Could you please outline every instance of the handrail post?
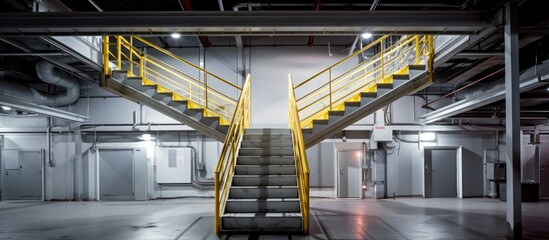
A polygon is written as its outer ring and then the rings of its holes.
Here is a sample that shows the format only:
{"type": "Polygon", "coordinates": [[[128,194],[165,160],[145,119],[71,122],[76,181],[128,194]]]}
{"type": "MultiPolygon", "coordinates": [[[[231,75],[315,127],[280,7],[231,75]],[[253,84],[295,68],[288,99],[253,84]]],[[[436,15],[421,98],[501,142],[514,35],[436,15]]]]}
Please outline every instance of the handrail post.
{"type": "Polygon", "coordinates": [[[384,78],[385,72],[384,57],[385,43],[386,42],[382,41],[380,43],[380,57],[381,73],[381,79],[379,80],[383,80],[384,78]]]}
{"type": "Polygon", "coordinates": [[[133,53],[133,36],[130,36],[129,51],[129,72],[130,76],[133,76],[133,53]]]}
{"type": "Polygon", "coordinates": [[[430,82],[433,82],[434,80],[434,59],[435,55],[433,35],[428,35],[429,54],[429,59],[428,63],[430,78],[430,82]]]}
{"type": "Polygon", "coordinates": [[[329,72],[329,110],[332,110],[332,71],[330,70],[332,70],[330,67],[329,72]]]}
{"type": "Polygon", "coordinates": [[[107,35],[105,36],[103,36],[103,57],[104,71],[104,75],[108,75],[110,71],[109,60],[109,55],[110,51],[109,46],[109,36],[107,35]]]}
{"type": "Polygon", "coordinates": [[[143,54],[140,58],[139,73],[139,77],[144,77],[144,61],[146,60],[144,60],[146,56],[144,55],[143,54]]]}
{"type": "Polygon", "coordinates": [[[415,59],[415,64],[419,64],[420,60],[420,50],[419,35],[416,35],[415,38],[415,55],[416,61],[415,59]]]}
{"type": "Polygon", "coordinates": [[[204,73],[204,81],[205,87],[204,92],[205,90],[204,97],[205,104],[204,115],[207,116],[208,116],[208,74],[204,73]]]}
{"type": "Polygon", "coordinates": [[[219,172],[217,171],[215,172],[214,193],[214,204],[215,202],[214,213],[215,218],[214,221],[214,226],[215,234],[219,234],[220,230],[220,209],[219,183],[219,172]]]}
{"type": "Polygon", "coordinates": [[[117,36],[116,39],[117,37],[117,65],[119,71],[122,67],[121,54],[121,36],[117,36]]]}

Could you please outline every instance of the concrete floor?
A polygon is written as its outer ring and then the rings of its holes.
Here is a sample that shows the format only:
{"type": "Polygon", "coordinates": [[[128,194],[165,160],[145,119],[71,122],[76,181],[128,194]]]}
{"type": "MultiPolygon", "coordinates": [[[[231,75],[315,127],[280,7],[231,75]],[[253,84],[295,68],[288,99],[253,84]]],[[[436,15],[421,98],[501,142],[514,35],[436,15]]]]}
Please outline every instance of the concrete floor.
{"type": "MultiPolygon", "coordinates": [[[[503,239],[505,235],[505,203],[498,200],[482,199],[437,199],[403,198],[379,200],[350,200],[312,199],[311,204],[312,218],[310,224],[311,232],[309,236],[295,235],[263,236],[257,235],[230,235],[214,236],[213,231],[213,200],[205,198],[159,200],[144,202],[0,202],[0,239],[220,239],[413,239],[503,239]]],[[[523,216],[524,234],[527,239],[549,239],[549,202],[523,203],[523,216]]]]}

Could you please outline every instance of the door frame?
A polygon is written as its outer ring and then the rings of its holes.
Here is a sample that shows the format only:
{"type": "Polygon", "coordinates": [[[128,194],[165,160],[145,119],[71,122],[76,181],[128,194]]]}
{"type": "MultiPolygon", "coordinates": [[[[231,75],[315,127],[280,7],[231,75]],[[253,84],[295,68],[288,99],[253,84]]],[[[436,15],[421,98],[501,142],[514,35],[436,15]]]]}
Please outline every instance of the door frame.
{"type": "Polygon", "coordinates": [[[422,167],[423,189],[423,198],[431,198],[432,196],[426,197],[426,187],[427,189],[426,182],[427,184],[426,178],[426,174],[427,168],[425,160],[425,156],[427,151],[438,150],[456,150],[456,179],[457,187],[456,185],[457,193],[457,198],[463,198],[462,172],[462,146],[423,146],[422,163],[422,167]]]}
{"type": "Polygon", "coordinates": [[[97,201],[102,201],[101,197],[100,186],[100,180],[101,182],[100,175],[101,170],[100,167],[100,154],[101,150],[127,150],[127,151],[131,150],[132,152],[132,160],[133,170],[132,174],[133,182],[133,193],[134,199],[130,201],[135,201],[135,192],[136,188],[135,183],[136,183],[135,168],[136,164],[135,153],[139,148],[142,152],[144,150],[143,148],[135,147],[98,147],[96,150],[95,158],[96,169],[95,173],[96,187],[95,192],[97,201]]]}
{"type": "Polygon", "coordinates": [[[339,173],[340,165],[339,152],[362,152],[362,149],[347,149],[337,150],[337,148],[335,152],[336,158],[335,156],[336,162],[336,166],[334,174],[335,174],[335,186],[336,190],[335,193],[335,198],[338,199],[362,199],[362,176],[363,172],[362,165],[362,161],[359,162],[360,167],[359,170],[359,176],[357,180],[358,184],[358,188],[359,196],[355,198],[344,197],[340,197],[340,171],[339,173]]]}

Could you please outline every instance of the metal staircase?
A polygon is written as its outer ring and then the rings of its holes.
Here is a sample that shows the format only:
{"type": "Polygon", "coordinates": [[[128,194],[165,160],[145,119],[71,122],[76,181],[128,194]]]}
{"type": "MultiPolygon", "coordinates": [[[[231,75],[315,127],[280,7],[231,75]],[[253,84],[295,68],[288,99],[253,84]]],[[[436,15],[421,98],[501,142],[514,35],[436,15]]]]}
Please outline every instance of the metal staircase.
{"type": "Polygon", "coordinates": [[[248,79],[244,85],[232,122],[229,128],[215,173],[215,233],[238,232],[308,233],[309,225],[309,170],[301,131],[296,129],[299,125],[295,103],[290,114],[290,129],[250,129],[249,103],[250,99],[250,85],[248,79]]]}
{"type": "Polygon", "coordinates": [[[103,50],[104,58],[104,75],[101,80],[101,86],[109,91],[133,101],[146,105],[215,139],[223,141],[237,103],[236,97],[241,93],[241,88],[185,60],[180,57],[153,44],[142,38],[133,36],[128,37],[116,36],[112,37],[106,36],[104,40],[103,50]]]}
{"type": "Polygon", "coordinates": [[[412,94],[423,88],[432,82],[432,64],[434,57],[433,36],[425,35],[409,35],[401,38],[393,43],[391,36],[384,36],[377,39],[360,50],[308,79],[294,86],[290,86],[297,96],[296,100],[305,146],[309,147],[329,137],[350,125],[403,96],[412,94]],[[374,56],[357,63],[358,55],[370,54],[374,56]]]}
{"type": "Polygon", "coordinates": [[[221,218],[221,230],[225,232],[231,231],[246,232],[302,232],[302,218],[298,190],[294,154],[290,129],[246,129],[244,134],[236,164],[235,171],[226,204],[225,210],[221,218]]]}

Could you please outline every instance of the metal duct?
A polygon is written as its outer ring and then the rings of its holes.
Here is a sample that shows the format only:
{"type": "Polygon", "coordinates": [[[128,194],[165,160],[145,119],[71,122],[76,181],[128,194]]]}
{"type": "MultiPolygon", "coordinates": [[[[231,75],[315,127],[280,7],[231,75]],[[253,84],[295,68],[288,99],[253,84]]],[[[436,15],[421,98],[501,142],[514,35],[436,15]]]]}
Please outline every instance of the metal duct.
{"type": "MultiPolygon", "coordinates": [[[[473,97],[495,88],[501,87],[505,85],[504,78],[499,79],[486,85],[468,89],[455,93],[455,98],[457,101],[473,97]]],[[[545,62],[545,63],[538,65],[532,67],[526,70],[521,73],[519,78],[521,82],[528,80],[532,78],[532,76],[540,75],[549,73],[549,62],[545,62]]]]}
{"type": "Polygon", "coordinates": [[[80,93],[80,87],[78,81],[75,79],[71,79],[69,75],[64,73],[58,69],[52,64],[44,60],[39,60],[36,65],[36,72],[39,79],[49,84],[63,87],[67,90],[63,93],[53,94],[39,91],[30,87],[17,83],[5,80],[0,80],[0,95],[8,96],[20,99],[41,105],[53,106],[54,107],[72,104],[78,100],[80,93]]]}

